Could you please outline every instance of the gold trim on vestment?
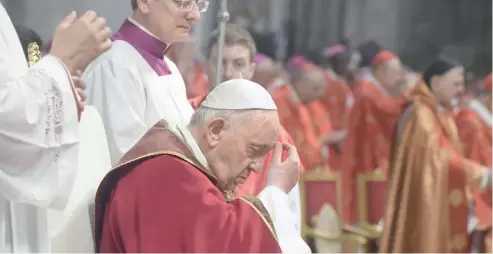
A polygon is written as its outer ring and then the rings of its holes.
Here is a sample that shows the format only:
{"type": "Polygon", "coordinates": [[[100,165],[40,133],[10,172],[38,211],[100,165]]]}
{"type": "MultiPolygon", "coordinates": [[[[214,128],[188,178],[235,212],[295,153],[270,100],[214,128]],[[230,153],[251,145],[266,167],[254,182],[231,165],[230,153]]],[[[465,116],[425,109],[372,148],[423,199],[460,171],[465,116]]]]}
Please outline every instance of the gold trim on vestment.
{"type": "Polygon", "coordinates": [[[279,242],[272,220],[266,209],[264,208],[262,203],[258,198],[254,197],[240,197],[236,199],[238,199],[243,201],[252,207],[253,210],[259,215],[270,231],[276,240],[278,242],[279,242]],[[265,210],[265,213],[261,211],[261,210],[265,210]],[[261,204],[256,204],[257,202],[261,204]]]}
{"type": "Polygon", "coordinates": [[[177,152],[164,150],[154,152],[143,155],[118,165],[113,168],[112,170],[119,168],[138,161],[144,159],[160,155],[169,155],[177,157],[187,162],[198,169],[207,176],[213,179],[217,179],[215,177],[205,170],[200,167],[197,163],[193,162],[193,160],[189,158],[184,155],[177,152]]]}

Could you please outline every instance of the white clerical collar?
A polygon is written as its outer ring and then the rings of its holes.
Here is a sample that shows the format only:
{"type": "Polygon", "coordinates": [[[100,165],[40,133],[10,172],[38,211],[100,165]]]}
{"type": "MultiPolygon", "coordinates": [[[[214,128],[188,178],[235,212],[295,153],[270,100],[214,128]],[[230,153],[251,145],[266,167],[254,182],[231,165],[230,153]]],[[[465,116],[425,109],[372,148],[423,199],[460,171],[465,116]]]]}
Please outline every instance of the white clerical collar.
{"type": "Polygon", "coordinates": [[[476,112],[485,123],[490,127],[492,127],[492,123],[493,117],[491,112],[481,103],[475,99],[473,99],[469,102],[468,106],[472,111],[476,112]]]}
{"type": "Polygon", "coordinates": [[[176,136],[180,138],[183,143],[188,147],[194,156],[201,165],[203,167],[208,170],[210,170],[208,162],[205,156],[201,150],[198,144],[191,133],[187,127],[179,125],[173,124],[169,124],[168,122],[168,129],[173,132],[176,136]]]}
{"type": "Polygon", "coordinates": [[[381,84],[374,76],[371,72],[372,71],[368,71],[363,74],[363,78],[362,79],[367,81],[373,84],[380,92],[386,96],[390,96],[389,92],[384,88],[381,84]]]}
{"type": "Polygon", "coordinates": [[[161,40],[142,25],[136,21],[131,17],[128,17],[127,20],[139,28],[143,31],[147,33],[149,35],[159,40],[161,40]]]}

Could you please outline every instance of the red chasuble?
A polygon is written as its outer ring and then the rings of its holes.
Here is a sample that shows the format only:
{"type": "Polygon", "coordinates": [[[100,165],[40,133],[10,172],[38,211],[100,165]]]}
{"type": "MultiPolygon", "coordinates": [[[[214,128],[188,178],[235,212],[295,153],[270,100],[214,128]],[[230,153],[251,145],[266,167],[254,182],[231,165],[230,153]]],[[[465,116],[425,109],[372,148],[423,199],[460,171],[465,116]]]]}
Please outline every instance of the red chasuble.
{"type": "Polygon", "coordinates": [[[239,253],[277,253],[281,252],[270,217],[260,201],[255,198],[240,198],[230,201],[226,200],[223,193],[218,189],[216,178],[200,165],[185,144],[168,129],[166,123],[159,122],[124,156],[118,166],[105,176],[98,190],[96,198],[96,213],[95,240],[97,252],[162,253],[239,253]]]}
{"type": "MultiPolygon", "coordinates": [[[[357,222],[359,210],[358,202],[357,181],[358,174],[362,172],[370,172],[378,168],[385,172],[387,169],[392,136],[395,124],[402,110],[403,105],[407,100],[403,97],[392,97],[385,95],[376,88],[375,85],[367,81],[362,81],[354,92],[355,96],[355,103],[349,112],[347,128],[347,133],[341,155],[341,169],[343,173],[345,190],[344,193],[344,218],[346,223],[352,224],[357,222]]],[[[379,199],[378,203],[383,202],[379,199]]]]}

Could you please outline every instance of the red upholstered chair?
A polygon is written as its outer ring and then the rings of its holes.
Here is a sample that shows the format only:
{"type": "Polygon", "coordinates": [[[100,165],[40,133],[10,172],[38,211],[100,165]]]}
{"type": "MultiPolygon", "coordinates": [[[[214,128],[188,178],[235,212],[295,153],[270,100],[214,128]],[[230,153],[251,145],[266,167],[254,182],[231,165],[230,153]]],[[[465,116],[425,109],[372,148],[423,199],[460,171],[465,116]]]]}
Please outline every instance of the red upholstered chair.
{"type": "Polygon", "coordinates": [[[359,215],[360,227],[363,229],[380,235],[381,231],[380,227],[378,225],[383,218],[385,213],[385,205],[387,197],[387,183],[385,174],[381,170],[377,169],[371,172],[360,173],[358,176],[358,186],[359,208],[359,215]]]}
{"type": "Polygon", "coordinates": [[[365,249],[368,242],[366,238],[358,234],[359,229],[343,225],[340,216],[342,213],[342,174],[339,172],[330,172],[325,168],[320,168],[303,173],[300,179],[301,211],[302,219],[302,236],[308,242],[313,241],[318,251],[327,252],[340,252],[344,251],[353,252],[357,252],[365,249]]]}

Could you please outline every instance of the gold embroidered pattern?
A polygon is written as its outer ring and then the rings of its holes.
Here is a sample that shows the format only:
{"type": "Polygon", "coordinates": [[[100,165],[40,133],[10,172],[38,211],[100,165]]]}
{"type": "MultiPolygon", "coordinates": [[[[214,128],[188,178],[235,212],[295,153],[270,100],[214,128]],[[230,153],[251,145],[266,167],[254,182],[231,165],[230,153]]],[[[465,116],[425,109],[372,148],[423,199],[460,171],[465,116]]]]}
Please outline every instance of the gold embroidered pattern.
{"type": "Polygon", "coordinates": [[[268,212],[261,202],[258,198],[249,196],[250,197],[243,197],[237,198],[245,202],[251,206],[254,210],[261,218],[264,222],[276,240],[277,242],[278,240],[277,235],[271,218],[268,212]]]}
{"type": "Polygon", "coordinates": [[[461,191],[462,190],[457,189],[453,189],[449,194],[449,203],[453,206],[455,207],[459,205],[463,202],[463,195],[461,191]]]}
{"type": "Polygon", "coordinates": [[[27,53],[28,51],[28,63],[29,67],[33,66],[35,64],[40,60],[41,56],[41,54],[39,46],[36,42],[32,42],[28,44],[27,53]]]}

